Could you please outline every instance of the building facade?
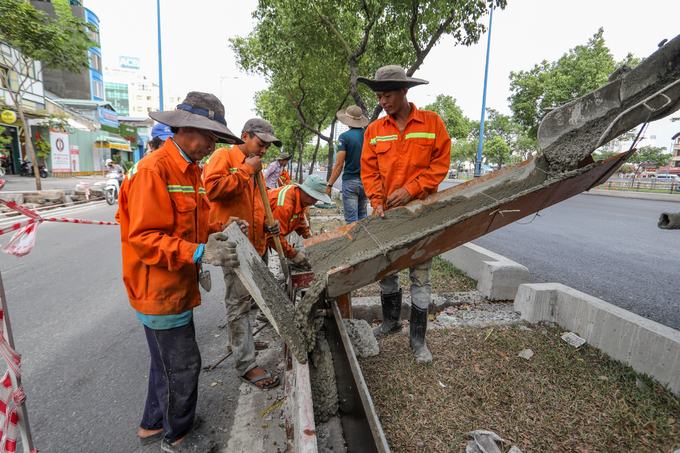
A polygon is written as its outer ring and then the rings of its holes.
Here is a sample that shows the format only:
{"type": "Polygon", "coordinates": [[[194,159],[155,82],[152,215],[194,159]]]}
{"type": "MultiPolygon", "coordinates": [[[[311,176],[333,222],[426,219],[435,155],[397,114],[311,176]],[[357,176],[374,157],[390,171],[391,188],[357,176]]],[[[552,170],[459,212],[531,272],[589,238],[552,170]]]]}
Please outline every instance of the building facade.
{"type": "MultiPolygon", "coordinates": [[[[141,71],[138,57],[120,56],[118,67],[106,67],[104,71],[106,82],[106,100],[112,104],[120,115],[141,118],[147,118],[149,112],[159,110],[159,85],[141,71]]],[[[164,104],[168,107],[178,105],[181,101],[182,97],[165,94],[164,104]]]]}
{"type": "MultiPolygon", "coordinates": [[[[45,88],[59,98],[104,101],[105,97],[102,58],[99,34],[99,19],[95,13],[84,7],[79,0],[70,0],[73,15],[92,25],[95,29],[88,32],[90,39],[96,44],[88,49],[89,68],[77,73],[59,69],[46,68],[43,75],[45,88]]],[[[37,9],[42,11],[51,16],[56,14],[53,6],[49,0],[31,0],[31,4],[37,9]]]]}
{"type": "Polygon", "coordinates": [[[670,169],[669,172],[674,173],[680,173],[680,132],[671,137],[673,141],[672,148],[672,155],[669,164],[670,169]]]}

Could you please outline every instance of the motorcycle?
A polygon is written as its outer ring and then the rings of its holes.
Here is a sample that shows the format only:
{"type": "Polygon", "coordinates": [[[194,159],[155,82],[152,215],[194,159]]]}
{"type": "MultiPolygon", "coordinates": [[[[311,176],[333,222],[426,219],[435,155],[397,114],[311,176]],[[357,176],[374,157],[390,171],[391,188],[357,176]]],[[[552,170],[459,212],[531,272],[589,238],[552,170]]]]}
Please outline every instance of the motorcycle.
{"type": "Polygon", "coordinates": [[[120,186],[120,173],[116,171],[111,171],[106,174],[106,180],[104,190],[104,194],[106,202],[110,205],[114,205],[117,200],[120,186]]]}
{"type": "MultiPolygon", "coordinates": [[[[33,166],[31,161],[27,160],[20,160],[20,176],[34,176],[34,171],[33,166]]],[[[43,165],[39,165],[39,173],[41,178],[48,178],[48,173],[47,168],[43,165]]]]}

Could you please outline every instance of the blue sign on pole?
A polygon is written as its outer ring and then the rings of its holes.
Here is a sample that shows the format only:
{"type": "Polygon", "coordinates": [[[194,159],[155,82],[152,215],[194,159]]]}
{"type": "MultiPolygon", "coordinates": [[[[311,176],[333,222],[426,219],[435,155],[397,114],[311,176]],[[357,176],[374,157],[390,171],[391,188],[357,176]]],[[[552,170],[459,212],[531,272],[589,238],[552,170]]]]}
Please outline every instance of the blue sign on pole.
{"type": "Polygon", "coordinates": [[[481,115],[480,126],[479,141],[476,158],[474,176],[477,177],[481,176],[482,154],[484,139],[484,125],[485,121],[486,99],[487,84],[488,78],[489,60],[493,11],[493,4],[491,5],[490,14],[488,36],[485,69],[481,115]]]}

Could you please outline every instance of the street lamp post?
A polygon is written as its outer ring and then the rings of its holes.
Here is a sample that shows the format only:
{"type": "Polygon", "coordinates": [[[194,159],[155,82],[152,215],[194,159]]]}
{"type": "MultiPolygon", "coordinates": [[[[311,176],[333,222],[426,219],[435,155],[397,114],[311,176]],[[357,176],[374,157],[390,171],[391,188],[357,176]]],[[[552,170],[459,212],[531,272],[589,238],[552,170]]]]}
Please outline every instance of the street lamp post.
{"type": "Polygon", "coordinates": [[[493,4],[491,4],[487,45],[485,69],[481,115],[480,126],[479,141],[476,158],[474,176],[477,177],[481,176],[482,154],[484,139],[484,126],[485,120],[486,98],[488,75],[491,36],[493,13],[493,4]]]}
{"type": "Polygon", "coordinates": [[[159,84],[159,102],[160,111],[164,111],[164,103],[163,82],[162,59],[161,31],[160,1],[161,0],[156,0],[157,6],[157,38],[158,60],[159,84]]]}

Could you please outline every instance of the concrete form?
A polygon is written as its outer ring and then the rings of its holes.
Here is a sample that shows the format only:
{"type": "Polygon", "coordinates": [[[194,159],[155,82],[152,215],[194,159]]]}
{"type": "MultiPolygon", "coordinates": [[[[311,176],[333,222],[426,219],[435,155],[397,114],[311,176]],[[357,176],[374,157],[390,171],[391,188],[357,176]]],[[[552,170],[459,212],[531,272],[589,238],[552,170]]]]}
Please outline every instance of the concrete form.
{"type": "Polygon", "coordinates": [[[529,270],[524,266],[509,259],[472,243],[468,243],[440,255],[443,259],[449,262],[470,277],[477,280],[477,289],[482,296],[490,300],[513,300],[517,292],[519,285],[530,282],[529,270]]]}
{"type": "Polygon", "coordinates": [[[592,345],[613,358],[629,365],[636,371],[651,376],[663,384],[668,386],[673,393],[680,396],[680,332],[622,309],[595,297],[557,283],[520,285],[514,304],[515,310],[521,313],[522,319],[532,323],[544,321],[553,322],[568,330],[576,333],[592,345]]]}

